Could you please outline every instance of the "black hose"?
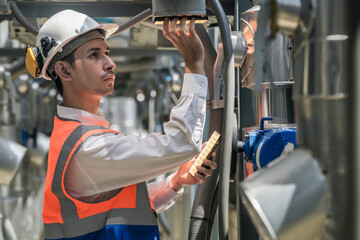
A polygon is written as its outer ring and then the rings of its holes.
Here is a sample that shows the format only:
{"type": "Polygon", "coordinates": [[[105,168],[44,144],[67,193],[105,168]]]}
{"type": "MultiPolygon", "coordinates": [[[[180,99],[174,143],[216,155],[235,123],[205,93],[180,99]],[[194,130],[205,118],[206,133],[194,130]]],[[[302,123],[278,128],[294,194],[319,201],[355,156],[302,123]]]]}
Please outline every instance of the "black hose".
{"type": "Polygon", "coordinates": [[[10,2],[10,9],[12,10],[12,14],[19,23],[28,31],[36,35],[38,34],[39,28],[35,26],[28,20],[24,16],[21,12],[16,3],[17,2],[11,1],[10,2]]]}

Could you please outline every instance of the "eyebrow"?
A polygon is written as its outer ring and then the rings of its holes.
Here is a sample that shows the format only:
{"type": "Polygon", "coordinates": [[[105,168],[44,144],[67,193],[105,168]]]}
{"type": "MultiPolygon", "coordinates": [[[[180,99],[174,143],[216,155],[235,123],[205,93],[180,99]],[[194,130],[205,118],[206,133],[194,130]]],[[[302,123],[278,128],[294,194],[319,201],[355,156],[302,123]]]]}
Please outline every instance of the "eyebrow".
{"type": "MultiPolygon", "coordinates": [[[[89,49],[85,52],[88,53],[92,51],[99,51],[102,49],[98,47],[94,47],[89,49]]],[[[105,49],[108,51],[111,49],[108,47],[105,49]]]]}

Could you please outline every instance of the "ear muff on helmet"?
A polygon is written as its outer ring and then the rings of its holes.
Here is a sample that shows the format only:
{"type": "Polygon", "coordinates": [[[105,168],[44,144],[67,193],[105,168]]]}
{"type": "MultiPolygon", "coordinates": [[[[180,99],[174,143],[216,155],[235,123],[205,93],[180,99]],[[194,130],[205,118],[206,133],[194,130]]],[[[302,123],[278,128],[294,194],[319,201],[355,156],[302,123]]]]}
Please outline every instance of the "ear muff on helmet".
{"type": "Polygon", "coordinates": [[[40,78],[41,76],[41,70],[43,66],[43,60],[40,51],[38,47],[34,47],[28,46],[26,50],[26,55],[25,64],[28,71],[32,76],[36,78],[40,78]]]}

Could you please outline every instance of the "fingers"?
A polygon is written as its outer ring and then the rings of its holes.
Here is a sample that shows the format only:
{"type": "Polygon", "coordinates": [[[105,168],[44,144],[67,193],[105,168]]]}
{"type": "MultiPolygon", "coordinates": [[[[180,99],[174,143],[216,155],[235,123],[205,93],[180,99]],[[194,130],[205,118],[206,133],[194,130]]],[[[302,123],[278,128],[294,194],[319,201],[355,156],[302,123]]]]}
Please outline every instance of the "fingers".
{"type": "Polygon", "coordinates": [[[172,37],[176,37],[177,34],[176,29],[178,18],[173,18],[170,22],[169,32],[172,37]]]}
{"type": "Polygon", "coordinates": [[[164,20],[163,27],[163,33],[164,37],[171,41],[175,46],[176,43],[173,38],[172,36],[174,32],[174,24],[172,20],[171,22],[169,18],[165,18],[164,20]]]}
{"type": "Polygon", "coordinates": [[[185,26],[186,28],[186,24],[187,18],[185,17],[183,17],[180,22],[179,28],[177,29],[178,33],[178,36],[179,34],[180,38],[184,38],[187,37],[186,31],[185,26]]]}
{"type": "Polygon", "coordinates": [[[214,151],[211,156],[212,160],[215,161],[216,159],[216,151],[214,151]]]}
{"type": "Polygon", "coordinates": [[[212,161],[208,159],[204,159],[203,164],[201,165],[203,165],[209,169],[211,170],[215,170],[217,167],[217,165],[215,161],[212,161]]]}
{"type": "Polygon", "coordinates": [[[189,25],[189,34],[190,36],[194,36],[196,35],[195,26],[195,18],[192,18],[189,25]]]}
{"type": "Polygon", "coordinates": [[[168,34],[169,26],[169,18],[165,18],[163,24],[163,31],[164,35],[168,34]]]}
{"type": "Polygon", "coordinates": [[[197,171],[195,175],[195,177],[201,179],[201,180],[205,180],[205,178],[211,176],[216,168],[217,168],[217,166],[216,162],[206,159],[205,158],[202,165],[197,167],[197,171]]]}
{"type": "Polygon", "coordinates": [[[174,18],[170,20],[167,18],[164,19],[163,30],[163,34],[178,50],[182,56],[184,60],[185,64],[185,73],[192,73],[203,74],[204,54],[204,50],[203,45],[199,37],[196,33],[195,28],[195,18],[191,19],[188,29],[186,22],[187,18],[183,17],[180,21],[180,24],[177,24],[179,18],[174,18]]]}
{"type": "Polygon", "coordinates": [[[176,17],[171,19],[165,17],[163,25],[163,35],[168,39],[173,42],[174,41],[179,42],[181,38],[182,39],[186,39],[189,38],[191,34],[196,34],[195,31],[195,18],[191,19],[190,22],[189,27],[187,30],[186,27],[187,17],[182,17],[180,20],[180,24],[177,24],[179,20],[180,19],[176,17]]]}
{"type": "Polygon", "coordinates": [[[202,174],[198,172],[196,172],[194,176],[194,177],[203,181],[205,180],[206,176],[205,176],[202,174]]]}

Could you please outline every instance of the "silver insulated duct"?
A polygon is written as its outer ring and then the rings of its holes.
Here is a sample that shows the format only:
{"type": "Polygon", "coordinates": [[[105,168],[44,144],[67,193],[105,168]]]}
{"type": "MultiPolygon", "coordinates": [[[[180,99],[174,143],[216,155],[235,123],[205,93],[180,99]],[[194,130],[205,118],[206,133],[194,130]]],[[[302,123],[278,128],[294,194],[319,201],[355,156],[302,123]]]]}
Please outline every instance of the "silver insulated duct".
{"type": "MultiPolygon", "coordinates": [[[[289,124],[294,123],[293,105],[291,99],[293,82],[293,45],[292,40],[289,36],[279,33],[273,38],[267,40],[263,39],[260,43],[267,44],[266,51],[262,57],[266,58],[266,67],[269,73],[261,78],[255,80],[255,72],[258,67],[255,57],[255,39],[258,28],[258,15],[261,10],[260,4],[255,6],[241,14],[240,25],[240,29],[243,33],[245,37],[247,45],[247,51],[246,60],[242,68],[240,79],[242,86],[253,90],[260,90],[253,92],[253,104],[255,107],[255,119],[257,119],[257,124],[260,124],[260,120],[265,117],[273,117],[272,123],[281,124],[289,124]],[[256,89],[256,85],[257,81],[261,82],[261,87],[256,89]]],[[[269,36],[270,28],[266,25],[259,31],[266,31],[269,36]]]]}
{"type": "MultiPolygon", "coordinates": [[[[314,171],[319,177],[324,176],[326,189],[319,183],[324,192],[325,201],[313,201],[312,207],[320,203],[320,216],[311,226],[318,226],[311,233],[309,228],[305,231],[298,231],[311,219],[317,214],[317,210],[310,211],[308,216],[301,216],[305,202],[298,202],[286,212],[285,216],[294,216],[290,222],[275,226],[271,220],[274,215],[266,214],[266,219],[270,220],[271,228],[255,223],[259,218],[254,213],[251,217],[263,239],[289,239],[293,240],[316,239],[356,239],[355,234],[357,227],[355,214],[359,204],[354,200],[357,186],[355,181],[357,160],[354,156],[355,148],[360,148],[351,141],[355,124],[351,118],[358,109],[354,109],[350,93],[354,95],[352,74],[351,55],[350,44],[354,42],[350,37],[356,28],[350,28],[352,19],[356,17],[348,15],[355,4],[350,5],[351,1],[331,0],[261,0],[260,4],[263,11],[260,15],[259,25],[264,22],[273,24],[272,29],[289,35],[294,39],[294,79],[293,98],[295,106],[295,120],[298,130],[297,141],[298,149],[303,149],[318,163],[319,171],[314,171]],[[263,231],[271,229],[274,233],[263,231]]],[[[289,174],[295,169],[304,174],[303,181],[308,171],[304,171],[290,163],[295,155],[290,155],[280,164],[274,164],[251,178],[245,180],[241,187],[246,196],[255,198],[246,200],[244,204],[256,203],[246,207],[250,211],[259,207],[263,212],[266,206],[256,194],[256,183],[260,181],[265,184],[267,175],[273,172],[279,175],[276,184],[282,185],[289,183],[297,185],[296,174],[289,174]],[[275,170],[280,168],[282,164],[288,164],[287,171],[280,172],[275,170]],[[250,189],[251,193],[246,195],[246,189],[250,189]]],[[[315,184],[310,182],[307,186],[307,194],[314,190],[315,184]]],[[[304,161],[305,155],[301,153],[297,159],[299,164],[304,161]]],[[[257,45],[256,51],[264,49],[265,45],[257,45]]],[[[271,191],[273,197],[277,194],[271,191]]],[[[296,201],[296,195],[291,201],[296,201]]]]}
{"type": "MultiPolygon", "coordinates": [[[[312,154],[318,161],[327,180],[330,190],[328,215],[325,225],[324,239],[353,239],[351,227],[353,207],[351,203],[353,198],[352,167],[352,160],[349,155],[350,151],[350,140],[351,128],[348,124],[349,114],[349,87],[346,83],[348,76],[348,58],[347,53],[348,35],[346,11],[347,1],[335,0],[318,0],[316,15],[313,30],[307,40],[297,43],[295,55],[295,83],[294,96],[298,130],[298,138],[299,146],[310,150],[312,154]]],[[[307,7],[315,8],[314,4],[307,7]]]]}

